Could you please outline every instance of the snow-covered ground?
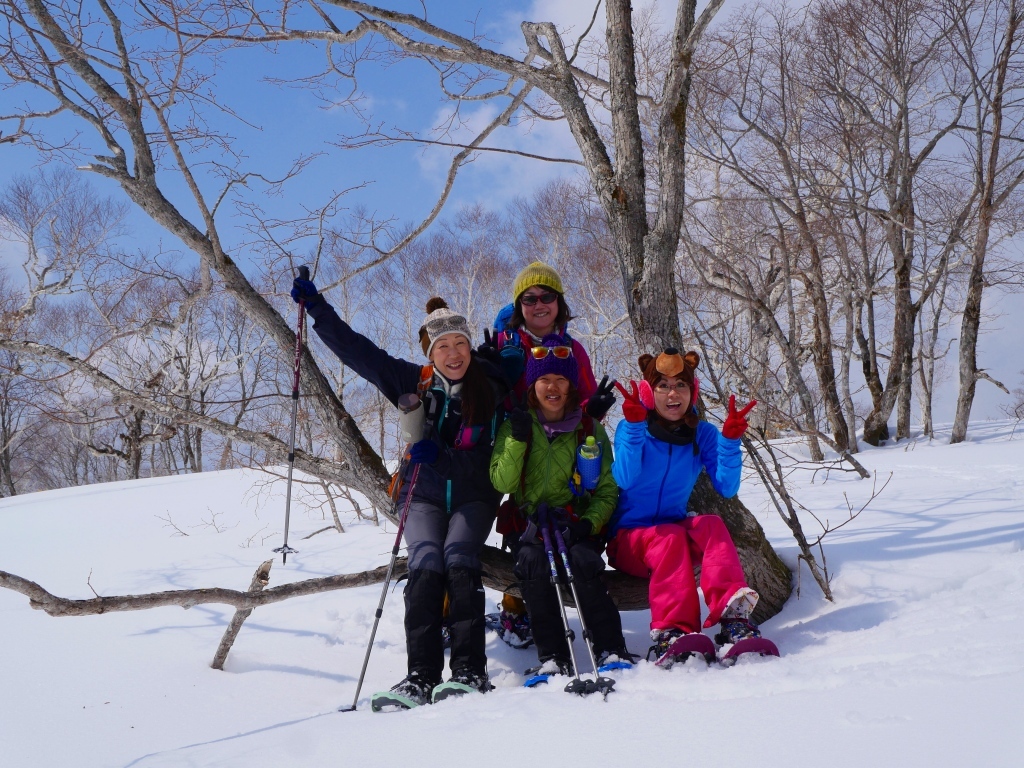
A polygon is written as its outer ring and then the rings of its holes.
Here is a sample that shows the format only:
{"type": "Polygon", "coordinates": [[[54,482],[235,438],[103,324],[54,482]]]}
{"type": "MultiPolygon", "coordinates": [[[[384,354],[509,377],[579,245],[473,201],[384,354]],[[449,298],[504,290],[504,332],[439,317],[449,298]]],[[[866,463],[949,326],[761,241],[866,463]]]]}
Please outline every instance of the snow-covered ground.
{"type": "MultiPolygon", "coordinates": [[[[0,766],[230,766],[241,768],[304,766],[635,766],[794,766],[1018,766],[1024,692],[1024,433],[1004,421],[974,425],[970,442],[955,446],[923,440],[863,452],[861,461],[890,484],[860,517],[825,540],[836,600],[828,604],[805,572],[801,595],[761,629],[781,646],[782,659],[749,659],[728,670],[692,662],[665,672],[646,663],[622,675],[609,699],[572,697],[556,686],[523,690],[521,671],[536,659],[532,651],[514,651],[490,636],[488,648],[495,693],[387,715],[370,713],[367,696],[400,680],[405,668],[400,589],[389,596],[357,712],[336,712],[351,701],[381,587],[343,590],[258,608],[244,626],[223,672],[208,667],[232,609],[213,605],[58,619],[31,609],[23,596],[0,589],[0,766]]],[[[109,595],[210,586],[246,589],[256,566],[280,543],[283,486],[268,491],[258,473],[233,471],[71,489],[0,500],[0,567],[66,597],[109,595]]],[[[390,523],[381,529],[346,516],[347,532],[301,538],[324,525],[319,512],[306,511],[299,497],[290,542],[302,552],[272,570],[271,585],[386,564],[396,532],[390,523]]],[[[823,519],[839,520],[866,500],[873,484],[845,474],[793,477],[797,497],[823,519]]],[[[795,548],[758,484],[747,478],[740,493],[787,562],[795,563],[795,548]]],[[[623,614],[631,649],[646,651],[648,613],[623,614]]]]}

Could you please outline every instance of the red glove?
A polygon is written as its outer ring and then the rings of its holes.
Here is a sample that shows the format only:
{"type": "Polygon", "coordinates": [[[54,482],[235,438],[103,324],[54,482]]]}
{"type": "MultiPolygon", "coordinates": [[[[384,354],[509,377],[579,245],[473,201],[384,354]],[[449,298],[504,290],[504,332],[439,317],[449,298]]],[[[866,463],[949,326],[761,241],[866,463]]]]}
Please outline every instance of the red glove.
{"type": "Polygon", "coordinates": [[[757,404],[757,400],[752,400],[741,410],[737,412],[735,406],[735,395],[731,395],[729,401],[727,417],[722,428],[722,433],[726,438],[733,439],[741,438],[749,426],[748,422],[745,417],[753,408],[757,404]]]}
{"type": "Polygon", "coordinates": [[[632,423],[642,422],[646,420],[648,413],[654,406],[653,393],[649,384],[645,379],[638,383],[630,380],[630,392],[626,390],[621,384],[615,381],[615,385],[623,397],[622,411],[626,420],[632,423]]]}

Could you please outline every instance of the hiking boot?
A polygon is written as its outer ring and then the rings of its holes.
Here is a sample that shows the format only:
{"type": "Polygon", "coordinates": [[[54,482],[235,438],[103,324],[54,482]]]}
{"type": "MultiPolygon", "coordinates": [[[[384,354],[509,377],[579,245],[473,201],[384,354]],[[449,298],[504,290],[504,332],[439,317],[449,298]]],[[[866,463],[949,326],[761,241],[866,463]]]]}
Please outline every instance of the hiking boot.
{"type": "Polygon", "coordinates": [[[574,676],[574,671],[572,663],[568,659],[552,658],[542,662],[540,665],[527,669],[524,674],[527,678],[539,675],[555,675],[574,676]]]}
{"type": "Polygon", "coordinates": [[[480,673],[465,668],[454,671],[449,681],[442,683],[434,688],[432,694],[432,702],[436,703],[452,696],[459,696],[473,692],[486,693],[494,688],[486,673],[480,673]]]}
{"type": "Polygon", "coordinates": [[[371,709],[376,712],[395,709],[408,709],[430,703],[432,692],[436,684],[428,680],[414,671],[388,691],[374,694],[371,700],[371,709]]]}
{"type": "Polygon", "coordinates": [[[654,643],[649,649],[646,658],[648,661],[660,659],[668,650],[671,645],[680,637],[684,634],[681,630],[674,628],[652,630],[650,634],[654,643]]]}
{"type": "Polygon", "coordinates": [[[693,656],[699,656],[709,663],[715,658],[716,652],[715,646],[711,639],[700,632],[686,633],[675,628],[651,632],[655,643],[648,653],[648,660],[652,654],[658,654],[654,664],[667,670],[677,663],[684,663],[693,656]]]}
{"type": "Polygon", "coordinates": [[[596,657],[597,666],[599,670],[626,669],[630,668],[638,662],[640,657],[631,653],[627,649],[623,648],[616,651],[601,651],[596,657]]]}
{"type": "Polygon", "coordinates": [[[503,641],[513,648],[522,649],[526,648],[533,644],[533,637],[528,613],[519,614],[502,609],[498,615],[498,622],[500,626],[500,631],[503,641]]]}
{"type": "Polygon", "coordinates": [[[717,645],[721,646],[735,643],[741,640],[752,638],[760,638],[761,634],[756,625],[746,618],[723,618],[720,624],[721,629],[719,633],[715,635],[714,640],[717,645]]]}

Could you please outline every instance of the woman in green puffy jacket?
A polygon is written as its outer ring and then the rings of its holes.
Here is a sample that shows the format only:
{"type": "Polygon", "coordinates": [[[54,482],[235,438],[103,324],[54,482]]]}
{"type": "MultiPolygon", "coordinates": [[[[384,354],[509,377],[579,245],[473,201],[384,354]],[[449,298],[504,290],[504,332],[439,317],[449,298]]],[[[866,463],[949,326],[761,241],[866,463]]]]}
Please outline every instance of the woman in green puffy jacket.
{"type": "Polygon", "coordinates": [[[565,539],[580,606],[591,635],[595,657],[602,663],[631,660],[623,639],[620,616],[599,575],[604,568],[599,535],[615,509],[619,491],[611,474],[612,450],[605,428],[582,413],[577,388],[579,369],[571,348],[563,338],[553,333],[527,352],[526,375],[528,409],[516,409],[498,431],[490,466],[491,480],[497,490],[512,495],[521,516],[520,530],[506,537],[515,558],[515,571],[530,618],[540,666],[528,672],[572,674],[569,649],[543,543],[528,522],[535,517],[538,505],[546,502],[565,539]],[[583,491],[575,468],[578,446],[591,434],[601,448],[601,470],[594,490],[583,491]]]}

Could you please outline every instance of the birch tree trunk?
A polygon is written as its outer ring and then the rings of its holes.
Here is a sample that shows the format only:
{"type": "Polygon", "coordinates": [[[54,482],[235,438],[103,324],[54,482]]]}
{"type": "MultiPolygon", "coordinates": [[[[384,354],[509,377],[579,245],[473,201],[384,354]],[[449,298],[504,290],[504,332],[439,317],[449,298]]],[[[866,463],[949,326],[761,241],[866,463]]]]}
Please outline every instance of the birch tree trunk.
{"type": "MultiPolygon", "coordinates": [[[[981,192],[967,291],[962,317],[958,353],[959,388],[954,422],[950,442],[955,444],[965,440],[977,383],[982,373],[978,366],[977,348],[982,318],[982,301],[985,284],[985,264],[995,214],[1009,195],[1024,179],[1024,171],[1010,178],[1005,189],[997,194],[995,188],[997,180],[1006,170],[999,165],[1006,160],[1000,158],[1003,135],[1003,114],[1007,74],[1013,52],[1018,45],[1017,36],[1021,20],[1016,0],[1010,0],[1003,42],[996,64],[994,82],[989,89],[978,83],[978,89],[991,98],[990,104],[991,134],[986,158],[980,155],[976,159],[981,192]]],[[[980,140],[986,131],[984,122],[980,119],[977,128],[980,140]]],[[[979,141],[979,151],[985,142],[979,141]]]]}

